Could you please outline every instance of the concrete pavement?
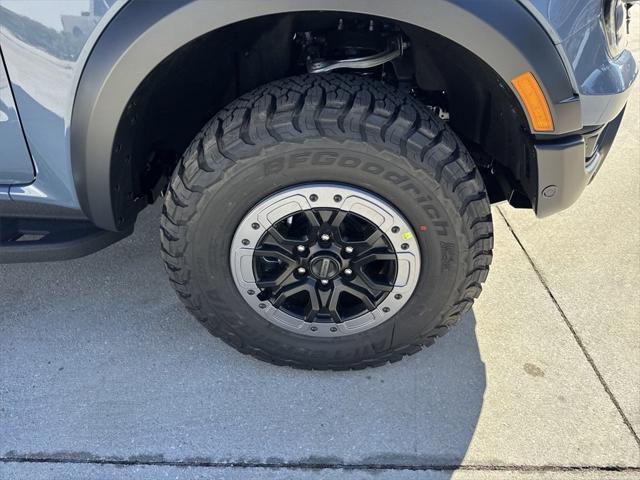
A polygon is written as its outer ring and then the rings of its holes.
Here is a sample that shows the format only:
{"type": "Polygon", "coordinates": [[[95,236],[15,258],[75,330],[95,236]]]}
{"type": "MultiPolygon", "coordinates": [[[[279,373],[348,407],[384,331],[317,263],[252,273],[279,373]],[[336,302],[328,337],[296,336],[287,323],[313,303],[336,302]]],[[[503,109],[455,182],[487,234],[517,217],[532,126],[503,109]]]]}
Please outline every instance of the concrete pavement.
{"type": "Polygon", "coordinates": [[[465,321],[433,346],[396,364],[358,372],[307,372],[268,365],[240,354],[208,334],[181,306],[168,284],[158,255],[157,206],[145,211],[134,236],[90,257],[65,263],[2,266],[0,280],[0,479],[140,479],[145,478],[396,479],[628,479],[640,477],[640,299],[637,286],[640,282],[640,189],[639,98],[636,86],[618,141],[595,181],[573,209],[544,221],[504,205],[494,207],[496,238],[494,263],[483,294],[465,321]]]}
{"type": "MultiPolygon", "coordinates": [[[[282,478],[349,478],[367,478],[383,469],[393,478],[424,478],[489,478],[493,475],[554,474],[593,478],[611,469],[640,474],[639,442],[629,428],[501,215],[496,211],[496,251],[490,279],[472,314],[433,347],[394,365],[357,372],[307,372],[271,366],[240,354],[208,334],[183,309],[168,285],[157,252],[157,208],[145,212],[135,236],[91,257],[66,263],[4,266],[0,288],[5,315],[0,322],[0,399],[0,478],[47,478],[54,471],[98,478],[144,478],[150,471],[176,478],[235,478],[273,478],[276,473],[282,478]],[[341,477],[335,472],[339,465],[351,466],[341,477]]],[[[627,389],[638,391],[638,362],[626,366],[627,389]]]]}

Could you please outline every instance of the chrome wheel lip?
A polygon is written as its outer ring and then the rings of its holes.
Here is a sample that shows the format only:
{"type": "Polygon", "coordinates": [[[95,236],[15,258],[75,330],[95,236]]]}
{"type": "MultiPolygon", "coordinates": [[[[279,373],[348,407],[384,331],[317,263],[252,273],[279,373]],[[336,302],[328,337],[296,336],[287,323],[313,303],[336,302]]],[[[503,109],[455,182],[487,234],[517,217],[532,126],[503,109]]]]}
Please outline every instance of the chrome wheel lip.
{"type": "Polygon", "coordinates": [[[323,183],[313,183],[292,187],[271,195],[261,201],[244,216],[237,228],[231,243],[230,254],[230,267],[235,284],[240,294],[256,313],[271,323],[292,332],[313,337],[334,337],[359,333],[378,326],[396,314],[409,300],[414,293],[419,279],[421,263],[420,248],[414,231],[401,213],[394,207],[379,197],[364,190],[343,184],[323,183]],[[396,280],[392,290],[374,310],[341,323],[323,322],[305,322],[276,308],[268,301],[261,301],[257,295],[260,290],[256,284],[253,268],[253,251],[266,230],[279,221],[297,212],[315,208],[333,208],[355,213],[371,220],[387,237],[395,249],[397,257],[397,271],[396,280]]]}

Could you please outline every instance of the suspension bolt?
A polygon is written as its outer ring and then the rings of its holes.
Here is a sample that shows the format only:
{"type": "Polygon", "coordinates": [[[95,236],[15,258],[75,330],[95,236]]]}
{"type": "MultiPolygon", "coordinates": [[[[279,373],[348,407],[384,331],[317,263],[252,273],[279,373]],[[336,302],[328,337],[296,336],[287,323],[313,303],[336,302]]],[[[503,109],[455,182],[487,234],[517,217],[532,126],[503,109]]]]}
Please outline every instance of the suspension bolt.
{"type": "Polygon", "coordinates": [[[325,242],[330,240],[330,235],[326,233],[320,236],[320,239],[325,242]]]}
{"type": "Polygon", "coordinates": [[[296,248],[298,252],[302,253],[303,252],[307,249],[306,248],[304,245],[298,245],[296,248]]]}
{"type": "Polygon", "coordinates": [[[344,271],[344,274],[348,276],[351,276],[353,273],[352,269],[348,268],[347,267],[344,271]]]}
{"type": "Polygon", "coordinates": [[[298,274],[303,275],[306,273],[306,269],[303,267],[299,267],[297,270],[298,274]]]}
{"type": "Polygon", "coordinates": [[[250,244],[250,241],[248,239],[244,239],[240,242],[245,246],[246,246],[250,244]]]}
{"type": "Polygon", "coordinates": [[[322,279],[320,280],[321,284],[325,286],[329,284],[329,280],[325,279],[322,279]]]}
{"type": "Polygon", "coordinates": [[[345,246],[345,251],[348,255],[349,254],[353,253],[354,249],[352,248],[354,247],[348,246],[346,248],[345,246]]]}

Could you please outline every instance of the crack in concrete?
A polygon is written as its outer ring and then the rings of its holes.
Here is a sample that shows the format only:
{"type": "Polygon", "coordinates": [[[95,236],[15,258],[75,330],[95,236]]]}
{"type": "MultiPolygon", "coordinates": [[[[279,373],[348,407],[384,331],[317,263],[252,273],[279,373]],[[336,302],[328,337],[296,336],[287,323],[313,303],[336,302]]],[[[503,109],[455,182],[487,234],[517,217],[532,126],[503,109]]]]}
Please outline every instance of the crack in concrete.
{"type": "Polygon", "coordinates": [[[205,468],[244,469],[252,468],[304,470],[394,470],[425,471],[453,471],[457,470],[470,471],[536,472],[640,472],[640,467],[611,465],[607,466],[557,465],[491,465],[487,464],[445,465],[379,464],[355,463],[324,463],[302,462],[267,462],[225,461],[221,462],[200,460],[185,461],[100,458],[84,458],[38,457],[28,455],[24,456],[8,456],[0,457],[0,463],[33,463],[56,464],[82,464],[91,465],[132,466],[185,467],[205,468]]]}
{"type": "Polygon", "coordinates": [[[615,396],[602,375],[579,335],[555,297],[541,271],[535,263],[499,206],[495,208],[497,210],[509,229],[514,238],[524,253],[537,276],[556,308],[564,322],[570,331],[585,357],[620,416],[632,435],[639,447],[640,445],[640,438],[622,408],[615,396]]]}

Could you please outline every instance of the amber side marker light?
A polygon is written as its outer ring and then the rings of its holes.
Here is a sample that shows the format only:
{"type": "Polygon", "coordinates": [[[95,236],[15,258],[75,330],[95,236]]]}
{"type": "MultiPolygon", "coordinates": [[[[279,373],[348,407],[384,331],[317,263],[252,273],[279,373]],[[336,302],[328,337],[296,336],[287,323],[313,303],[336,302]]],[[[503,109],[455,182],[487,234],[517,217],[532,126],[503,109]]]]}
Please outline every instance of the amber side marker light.
{"type": "Polygon", "coordinates": [[[547,101],[541,88],[534,75],[530,72],[526,72],[512,79],[512,83],[522,100],[531,120],[532,124],[534,130],[543,132],[554,131],[554,126],[552,116],[547,101]]]}

